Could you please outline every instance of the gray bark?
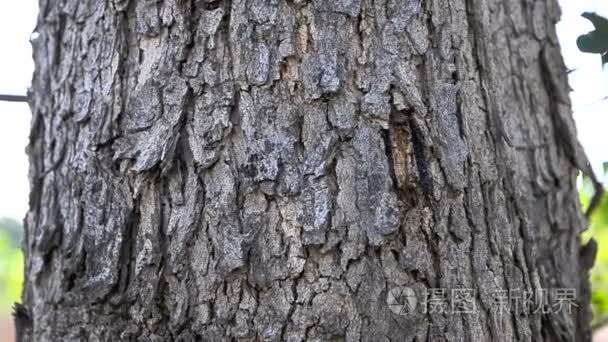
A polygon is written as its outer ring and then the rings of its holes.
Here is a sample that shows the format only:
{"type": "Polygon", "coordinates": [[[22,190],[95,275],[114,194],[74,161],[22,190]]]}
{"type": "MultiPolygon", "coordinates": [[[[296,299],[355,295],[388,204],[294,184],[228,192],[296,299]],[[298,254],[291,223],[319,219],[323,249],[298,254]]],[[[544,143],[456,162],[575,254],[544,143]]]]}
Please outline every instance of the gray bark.
{"type": "Polygon", "coordinates": [[[554,28],[560,13],[556,0],[231,0],[158,0],[154,1],[40,0],[39,37],[33,42],[36,67],[32,88],[32,127],[29,147],[31,192],[24,245],[27,266],[24,305],[33,322],[26,338],[38,341],[171,341],[590,341],[587,270],[593,257],[591,247],[581,250],[578,236],[585,224],[577,200],[576,173],[586,165],[572,122],[566,74],[554,28]],[[432,288],[475,289],[476,313],[392,313],[387,304],[388,290],[404,285],[420,293],[432,288]],[[579,308],[569,313],[497,312],[494,298],[500,290],[534,291],[543,288],[572,288],[577,291],[579,308]]]}

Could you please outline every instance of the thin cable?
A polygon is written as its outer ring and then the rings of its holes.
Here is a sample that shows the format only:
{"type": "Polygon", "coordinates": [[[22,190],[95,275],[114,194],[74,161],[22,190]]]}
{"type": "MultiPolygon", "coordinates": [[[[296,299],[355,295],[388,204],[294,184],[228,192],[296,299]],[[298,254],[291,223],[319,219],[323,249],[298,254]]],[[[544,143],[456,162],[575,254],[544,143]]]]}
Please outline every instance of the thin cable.
{"type": "Polygon", "coordinates": [[[27,102],[27,96],[17,95],[12,95],[0,94],[0,101],[13,102],[27,102]]]}

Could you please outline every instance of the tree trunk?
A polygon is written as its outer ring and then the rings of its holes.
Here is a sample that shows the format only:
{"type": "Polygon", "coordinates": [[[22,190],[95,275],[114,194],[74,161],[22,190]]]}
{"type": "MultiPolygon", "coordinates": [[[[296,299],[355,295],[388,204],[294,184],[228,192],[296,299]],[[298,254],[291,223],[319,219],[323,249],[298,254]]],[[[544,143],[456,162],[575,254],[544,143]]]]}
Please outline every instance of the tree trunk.
{"type": "Polygon", "coordinates": [[[577,198],[575,177],[585,163],[571,116],[566,73],[554,28],[560,13],[556,0],[231,0],[40,0],[39,35],[33,42],[36,70],[32,87],[32,128],[29,146],[31,193],[24,246],[26,257],[25,311],[32,321],[24,339],[39,341],[195,341],[590,341],[587,273],[593,248],[581,249],[578,236],[585,224],[577,198]],[[553,303],[560,299],[560,288],[577,293],[572,312],[513,306],[516,292],[553,303]],[[501,296],[511,291],[510,308],[499,307],[501,296]]]}

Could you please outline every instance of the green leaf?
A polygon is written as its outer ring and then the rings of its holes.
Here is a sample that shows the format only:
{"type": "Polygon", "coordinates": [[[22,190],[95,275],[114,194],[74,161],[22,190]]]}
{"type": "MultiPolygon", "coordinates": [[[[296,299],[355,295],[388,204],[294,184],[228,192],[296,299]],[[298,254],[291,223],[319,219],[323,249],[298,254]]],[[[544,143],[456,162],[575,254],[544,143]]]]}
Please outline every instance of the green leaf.
{"type": "Polygon", "coordinates": [[[595,30],[587,33],[578,37],[577,41],[577,45],[580,51],[588,53],[597,53],[601,55],[602,62],[602,66],[608,62],[608,19],[607,19],[592,12],[585,12],[581,15],[593,23],[595,30]]]}
{"type": "Polygon", "coordinates": [[[593,53],[604,54],[608,49],[608,34],[604,34],[596,30],[583,35],[579,36],[577,40],[577,45],[580,51],[588,53],[593,53]]]}
{"type": "Polygon", "coordinates": [[[595,13],[591,12],[584,12],[581,16],[591,21],[597,31],[608,34],[608,19],[605,18],[595,13]]]}

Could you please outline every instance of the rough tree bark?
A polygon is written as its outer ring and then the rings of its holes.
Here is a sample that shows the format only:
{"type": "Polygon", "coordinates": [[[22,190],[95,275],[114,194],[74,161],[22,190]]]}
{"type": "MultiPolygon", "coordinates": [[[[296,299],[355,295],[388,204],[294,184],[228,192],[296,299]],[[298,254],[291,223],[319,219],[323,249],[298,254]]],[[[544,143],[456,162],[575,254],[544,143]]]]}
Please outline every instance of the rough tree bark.
{"type": "Polygon", "coordinates": [[[36,70],[32,87],[32,127],[29,147],[31,194],[24,247],[27,261],[23,316],[33,319],[26,337],[36,341],[169,341],[582,341],[590,339],[587,272],[592,254],[580,248],[578,236],[585,224],[577,199],[575,176],[586,165],[572,122],[566,74],[554,28],[560,14],[556,0],[138,0],[41,0],[36,38],[33,42],[36,70]],[[475,289],[475,313],[393,313],[386,304],[389,289],[405,285],[419,294],[431,289],[475,289]],[[571,312],[496,311],[496,294],[503,290],[533,291],[545,288],[576,288],[580,307],[571,312]]]}

